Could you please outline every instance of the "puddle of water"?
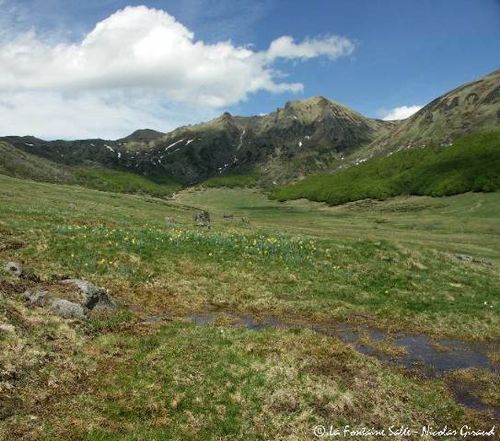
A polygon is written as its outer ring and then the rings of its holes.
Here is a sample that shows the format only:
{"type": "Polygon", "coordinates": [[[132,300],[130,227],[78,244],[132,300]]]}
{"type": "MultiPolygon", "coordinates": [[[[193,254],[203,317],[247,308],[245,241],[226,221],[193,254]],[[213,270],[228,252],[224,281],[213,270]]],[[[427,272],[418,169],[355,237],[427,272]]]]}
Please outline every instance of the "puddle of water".
{"type": "MultiPolygon", "coordinates": [[[[210,325],[225,316],[233,325],[256,331],[260,331],[270,328],[293,329],[309,329],[319,334],[338,338],[345,343],[349,344],[357,351],[365,355],[373,356],[386,363],[397,364],[412,370],[416,370],[425,377],[430,378],[441,377],[454,370],[472,368],[484,369],[496,373],[500,371],[500,366],[492,362],[487,356],[487,352],[500,351],[500,342],[475,342],[471,343],[457,340],[443,339],[436,341],[440,346],[444,347],[444,351],[433,346],[426,335],[398,335],[394,340],[390,340],[388,334],[381,330],[368,327],[364,325],[355,325],[348,323],[334,323],[327,326],[315,325],[301,325],[286,323],[275,318],[270,317],[258,319],[248,316],[228,313],[205,312],[189,316],[190,321],[199,325],[210,325]],[[404,349],[404,355],[394,356],[389,356],[362,342],[362,335],[367,335],[373,342],[380,342],[389,341],[394,347],[404,349]]],[[[457,402],[470,408],[491,413],[495,418],[500,419],[500,408],[487,405],[472,394],[465,384],[447,381],[457,402]]]]}
{"type": "MultiPolygon", "coordinates": [[[[395,347],[405,349],[405,355],[389,357],[390,359],[398,362],[408,368],[412,368],[416,365],[423,365],[429,369],[428,376],[435,376],[442,375],[454,370],[470,368],[480,368],[495,372],[499,371],[500,366],[492,362],[485,353],[489,351],[500,350],[500,345],[496,342],[483,343],[479,342],[470,343],[456,340],[445,339],[437,340],[438,344],[448,349],[443,351],[434,347],[426,335],[405,335],[399,336],[390,343],[395,347]]],[[[347,323],[335,323],[329,326],[313,325],[301,325],[286,323],[272,317],[258,319],[248,316],[229,313],[206,312],[189,316],[190,321],[199,325],[209,325],[226,316],[233,325],[252,330],[259,331],[270,328],[293,329],[309,329],[319,334],[340,338],[344,342],[352,345],[360,352],[366,353],[387,360],[388,356],[380,353],[367,344],[361,342],[362,336],[367,335],[373,342],[383,342],[389,339],[389,335],[383,331],[362,325],[357,326],[347,323]]]]}
{"type": "Polygon", "coordinates": [[[455,401],[469,408],[480,411],[492,414],[495,419],[500,421],[500,408],[495,406],[491,406],[485,403],[480,399],[474,396],[471,390],[464,385],[456,382],[447,382],[447,383],[453,394],[455,401]]]}
{"type": "Polygon", "coordinates": [[[464,342],[448,340],[446,345],[442,340],[437,341],[452,350],[444,352],[436,349],[430,344],[428,337],[422,335],[412,335],[399,338],[395,341],[395,345],[406,349],[408,353],[397,360],[406,367],[410,367],[416,363],[420,363],[429,368],[428,376],[435,376],[442,375],[454,370],[472,368],[480,368],[489,370],[494,372],[498,370],[498,366],[491,362],[484,352],[479,352],[469,345],[464,342]]]}

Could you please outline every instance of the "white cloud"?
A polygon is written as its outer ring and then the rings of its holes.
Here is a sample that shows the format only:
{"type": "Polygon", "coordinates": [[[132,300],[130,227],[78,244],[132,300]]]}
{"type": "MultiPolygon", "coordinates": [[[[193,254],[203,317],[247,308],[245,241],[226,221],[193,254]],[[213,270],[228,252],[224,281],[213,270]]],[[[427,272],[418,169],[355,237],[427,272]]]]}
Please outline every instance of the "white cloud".
{"type": "Polygon", "coordinates": [[[54,128],[43,132],[57,132],[57,120],[66,121],[71,114],[70,125],[60,124],[61,136],[105,135],[101,132],[114,132],[118,137],[122,134],[124,123],[129,123],[128,131],[159,122],[157,118],[165,116],[162,107],[176,108],[187,113],[187,109],[198,108],[198,114],[208,114],[215,110],[238,103],[257,91],[265,91],[273,93],[302,91],[303,84],[279,81],[284,76],[273,68],[272,63],[278,58],[297,59],[302,60],[322,56],[332,59],[352,53],[353,45],[348,39],[332,36],[307,40],[296,44],[291,37],[282,37],[272,42],[267,51],[256,51],[247,47],[235,46],[229,40],[211,44],[195,39],[193,33],[165,11],[139,6],[122,9],[100,22],[78,43],[48,43],[32,31],[0,42],[0,102],[14,114],[0,120],[0,133],[23,127],[22,133],[41,134],[41,130],[47,123],[54,128]],[[96,112],[99,119],[93,123],[90,112],[96,112]],[[153,104],[139,97],[154,97],[153,104]]]}
{"type": "Polygon", "coordinates": [[[217,116],[215,110],[184,106],[168,106],[150,91],[144,90],[132,92],[112,92],[102,91],[67,93],[44,91],[29,91],[0,94],[0,135],[34,135],[43,139],[97,138],[114,139],[128,135],[134,130],[140,128],[149,128],[161,131],[171,130],[190,120],[205,120],[217,116]]]}
{"type": "Polygon", "coordinates": [[[421,109],[424,106],[415,105],[410,106],[404,106],[396,107],[392,109],[385,111],[380,112],[383,119],[387,121],[390,120],[398,120],[405,119],[409,117],[421,109]]]}
{"type": "Polygon", "coordinates": [[[266,55],[271,61],[278,58],[299,59],[308,59],[321,56],[326,56],[332,59],[351,54],[354,49],[354,44],[346,38],[335,36],[331,36],[320,39],[318,38],[306,39],[304,42],[297,44],[291,36],[284,36],[277,39],[272,42],[266,55]]]}

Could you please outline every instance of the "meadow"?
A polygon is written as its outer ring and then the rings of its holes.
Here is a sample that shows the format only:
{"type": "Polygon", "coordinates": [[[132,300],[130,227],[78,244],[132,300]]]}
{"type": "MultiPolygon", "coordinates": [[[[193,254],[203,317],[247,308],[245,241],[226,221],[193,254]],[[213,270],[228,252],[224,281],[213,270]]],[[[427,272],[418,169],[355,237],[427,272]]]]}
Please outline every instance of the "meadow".
{"type": "MultiPolygon", "coordinates": [[[[498,338],[500,327],[498,308],[500,246],[499,193],[471,193],[444,198],[402,197],[381,201],[362,201],[335,207],[303,200],[278,203],[254,189],[198,188],[184,190],[169,201],[148,196],[108,193],[79,187],[30,182],[0,175],[0,259],[20,261],[48,287],[65,276],[82,278],[109,289],[121,307],[115,314],[92,317],[88,322],[71,323],[23,305],[17,294],[34,282],[14,280],[4,273],[0,287],[0,320],[14,329],[0,335],[2,372],[16,372],[0,377],[0,434],[7,439],[115,439],[216,440],[315,439],[311,429],[317,424],[362,426],[490,424],[492,416],[457,404],[444,378],[427,378],[359,353],[337,337],[315,334],[306,325],[344,323],[374,327],[390,334],[400,332],[426,334],[430,339],[451,338],[478,342],[498,338]],[[269,317],[304,325],[296,329],[273,328],[257,331],[233,326],[229,318],[202,327],[191,323],[188,317],[209,311],[252,316],[257,320],[269,317]],[[198,209],[209,209],[212,219],[211,229],[194,226],[191,215],[198,209]]],[[[477,394],[497,406],[498,377],[484,372],[477,394]]]]}

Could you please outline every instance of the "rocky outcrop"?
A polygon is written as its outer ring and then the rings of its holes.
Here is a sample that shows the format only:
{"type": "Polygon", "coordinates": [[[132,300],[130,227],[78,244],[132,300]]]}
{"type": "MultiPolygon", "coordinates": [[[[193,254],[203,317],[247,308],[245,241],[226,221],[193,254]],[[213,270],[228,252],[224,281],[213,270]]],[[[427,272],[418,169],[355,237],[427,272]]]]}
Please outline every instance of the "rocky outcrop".
{"type": "Polygon", "coordinates": [[[22,295],[23,298],[28,306],[35,307],[42,307],[46,305],[48,295],[48,291],[40,290],[36,290],[32,291],[27,289],[22,295]]]}
{"type": "Polygon", "coordinates": [[[48,284],[44,284],[40,283],[38,277],[25,277],[25,272],[21,264],[12,261],[6,263],[4,266],[5,271],[14,279],[26,279],[23,283],[25,287],[30,287],[21,294],[21,297],[27,306],[33,308],[45,308],[52,313],[64,318],[81,320],[87,318],[95,311],[112,310],[116,309],[117,307],[115,302],[107,290],[82,279],[65,279],[58,283],[48,284]]]}
{"type": "Polygon", "coordinates": [[[211,220],[210,213],[206,211],[201,211],[193,214],[193,219],[197,226],[206,227],[210,227],[211,223],[211,220]]]}

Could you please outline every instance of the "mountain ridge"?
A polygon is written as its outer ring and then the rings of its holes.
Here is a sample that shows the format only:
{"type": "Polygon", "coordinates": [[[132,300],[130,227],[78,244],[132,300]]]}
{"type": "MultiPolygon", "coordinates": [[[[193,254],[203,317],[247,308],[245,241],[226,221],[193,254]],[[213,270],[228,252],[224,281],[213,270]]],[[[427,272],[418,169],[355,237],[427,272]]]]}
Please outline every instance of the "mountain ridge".
{"type": "Polygon", "coordinates": [[[76,167],[102,168],[137,174],[157,182],[168,180],[184,185],[193,185],[214,177],[229,174],[253,173],[258,170],[260,185],[266,187],[298,180],[313,173],[333,173],[356,165],[373,157],[387,155],[402,149],[409,149],[429,144],[449,144],[453,139],[476,130],[500,127],[500,69],[477,80],[460,86],[432,101],[411,117],[401,121],[386,121],[367,117],[341,104],[321,96],[315,96],[300,100],[288,101],[284,106],[264,115],[254,116],[233,116],[228,111],[210,121],[179,127],[167,133],[146,129],[140,129],[123,138],[112,140],[95,139],[68,141],[45,141],[35,137],[3,137],[0,141],[34,157],[41,157],[51,162],[51,167],[61,166],[66,171],[76,167]]]}
{"type": "Polygon", "coordinates": [[[164,133],[145,129],[134,132],[127,137],[112,141],[99,139],[68,141],[45,141],[32,137],[4,137],[3,140],[22,150],[68,166],[95,165],[132,171],[147,176],[169,176],[188,185],[230,171],[240,171],[261,165],[270,160],[277,161],[282,164],[291,158],[308,156],[311,152],[322,158],[330,160],[333,153],[350,149],[370,142],[383,131],[387,131],[394,123],[367,118],[344,106],[321,97],[312,97],[307,99],[287,102],[284,107],[263,116],[233,116],[227,112],[212,120],[194,125],[180,127],[168,133],[164,133]]]}

